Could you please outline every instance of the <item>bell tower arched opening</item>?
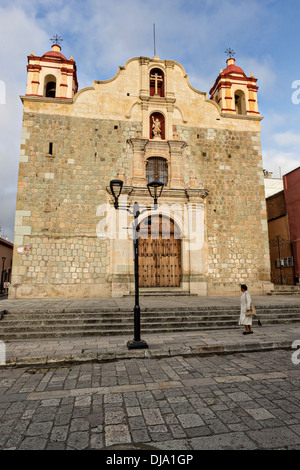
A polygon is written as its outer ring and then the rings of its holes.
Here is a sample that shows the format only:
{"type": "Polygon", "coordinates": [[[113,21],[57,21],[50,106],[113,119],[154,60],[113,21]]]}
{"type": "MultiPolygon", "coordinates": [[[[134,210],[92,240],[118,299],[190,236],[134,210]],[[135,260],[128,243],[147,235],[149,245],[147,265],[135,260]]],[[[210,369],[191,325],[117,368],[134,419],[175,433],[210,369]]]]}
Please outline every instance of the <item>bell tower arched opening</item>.
{"type": "Polygon", "coordinates": [[[235,105],[236,113],[240,115],[244,115],[246,114],[245,95],[243,91],[239,90],[237,90],[234,95],[235,101],[235,105]]]}
{"type": "Polygon", "coordinates": [[[48,75],[45,77],[44,86],[44,96],[46,97],[55,98],[56,96],[56,79],[54,75],[48,75]]]}

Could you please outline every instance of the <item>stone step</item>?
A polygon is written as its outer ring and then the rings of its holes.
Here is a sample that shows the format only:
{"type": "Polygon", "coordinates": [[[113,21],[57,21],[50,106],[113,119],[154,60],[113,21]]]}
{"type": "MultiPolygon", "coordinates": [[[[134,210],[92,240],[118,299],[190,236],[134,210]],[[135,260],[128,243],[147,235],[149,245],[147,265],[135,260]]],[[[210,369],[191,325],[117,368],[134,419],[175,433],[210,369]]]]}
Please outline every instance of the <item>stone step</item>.
{"type": "MultiPolygon", "coordinates": [[[[81,308],[79,309],[65,309],[61,312],[57,309],[15,310],[1,311],[5,314],[0,322],[0,340],[11,340],[45,338],[78,337],[82,336],[133,335],[134,317],[132,309],[124,308],[87,309],[81,308]]],[[[203,331],[220,329],[237,328],[240,310],[239,306],[229,307],[200,307],[173,308],[143,308],[141,312],[141,330],[145,333],[149,334],[158,332],[163,333],[203,331]]],[[[257,306],[257,314],[264,325],[296,322],[300,321],[300,306],[278,305],[274,306],[257,306]]]]}
{"type": "MultiPolygon", "coordinates": [[[[6,323],[0,322],[0,339],[3,340],[37,338],[45,338],[89,336],[125,335],[132,334],[134,322],[132,317],[125,320],[121,323],[114,324],[110,323],[97,322],[97,320],[93,323],[84,321],[79,323],[65,323],[65,321],[41,322],[34,324],[29,320],[18,325],[6,321],[6,323]]],[[[238,315],[230,318],[224,319],[217,318],[206,320],[202,320],[179,321],[173,318],[163,319],[160,321],[154,318],[152,322],[145,321],[141,317],[141,328],[144,333],[153,333],[157,331],[160,333],[168,333],[184,331],[201,331],[221,329],[238,328],[238,315]]],[[[263,325],[294,323],[300,321],[300,315],[293,316],[287,315],[273,316],[271,315],[260,317],[263,325]]]]}
{"type": "MultiPolygon", "coordinates": [[[[175,291],[169,290],[165,290],[161,289],[157,290],[152,289],[146,290],[140,289],[139,293],[140,297],[157,297],[158,295],[162,295],[165,297],[169,296],[182,297],[197,297],[197,294],[191,294],[187,291],[173,290],[175,291]]],[[[123,297],[130,298],[134,298],[135,294],[134,292],[131,293],[123,295],[123,297]]]]}
{"type": "MultiPolygon", "coordinates": [[[[98,314],[111,316],[112,315],[129,314],[133,312],[133,307],[129,308],[84,308],[76,309],[72,308],[59,310],[60,309],[24,309],[20,310],[14,309],[4,310],[0,311],[4,316],[21,315],[26,317],[35,315],[43,318],[47,315],[83,315],[93,315],[98,314]]],[[[143,313],[161,315],[172,312],[172,313],[177,315],[188,314],[210,314],[214,313],[219,315],[220,313],[225,314],[240,313],[240,306],[206,307],[193,307],[165,307],[161,308],[147,307],[141,307],[141,312],[143,313]]],[[[256,309],[261,315],[268,312],[286,312],[291,311],[300,312],[300,302],[299,306],[283,305],[277,305],[257,306],[256,309]]]]}
{"type": "Polygon", "coordinates": [[[273,290],[272,291],[267,294],[269,295],[300,295],[300,286],[293,286],[279,285],[275,285],[273,290]]]}
{"type": "MultiPolygon", "coordinates": [[[[35,324],[43,324],[68,323],[81,324],[98,323],[120,324],[133,318],[133,311],[126,313],[100,314],[45,314],[44,316],[40,314],[36,315],[35,314],[25,315],[8,314],[4,315],[0,324],[0,328],[4,326],[21,324],[25,326],[29,326],[35,324]]],[[[182,321],[193,321],[197,320],[206,321],[224,321],[239,318],[239,312],[221,313],[212,312],[212,314],[195,312],[173,312],[175,313],[167,312],[142,312],[141,315],[141,320],[149,323],[157,321],[164,323],[171,321],[181,322],[182,321]]],[[[258,316],[265,319],[277,318],[284,319],[288,316],[290,318],[300,319],[300,313],[299,309],[291,309],[288,311],[280,310],[276,312],[264,311],[258,311],[258,316]]]]}
{"type": "Polygon", "coordinates": [[[285,295],[290,296],[300,296],[300,292],[296,291],[291,291],[293,292],[287,291],[270,291],[272,292],[268,292],[267,295],[274,296],[274,295],[281,296],[285,295]]]}
{"type": "MultiPolygon", "coordinates": [[[[79,337],[96,336],[100,337],[103,336],[117,336],[119,335],[133,337],[133,322],[130,326],[121,330],[110,329],[106,330],[96,328],[90,329],[79,329],[70,331],[60,330],[60,329],[36,331],[7,332],[4,338],[2,337],[5,341],[18,340],[49,338],[79,337]]],[[[185,325],[169,328],[169,326],[164,327],[160,324],[157,331],[152,328],[148,328],[141,323],[141,329],[142,335],[160,333],[171,333],[188,332],[192,333],[196,331],[209,331],[227,329],[236,329],[240,328],[235,321],[234,325],[223,324],[220,326],[204,326],[199,329],[189,325],[185,325]]],[[[288,323],[294,323],[294,319],[289,322],[287,318],[284,322],[275,320],[268,323],[262,323],[265,325],[288,323]]]]}

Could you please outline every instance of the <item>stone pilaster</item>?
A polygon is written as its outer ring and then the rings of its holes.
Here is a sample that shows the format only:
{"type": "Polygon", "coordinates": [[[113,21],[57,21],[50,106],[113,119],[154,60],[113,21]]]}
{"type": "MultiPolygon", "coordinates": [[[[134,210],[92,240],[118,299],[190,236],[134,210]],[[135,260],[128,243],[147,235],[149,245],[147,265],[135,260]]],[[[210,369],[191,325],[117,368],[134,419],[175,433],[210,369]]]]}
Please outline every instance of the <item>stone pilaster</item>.
{"type": "Polygon", "coordinates": [[[184,179],[182,162],[183,158],[182,154],[183,150],[186,146],[186,142],[181,141],[169,140],[168,142],[170,150],[170,159],[171,163],[170,168],[170,187],[175,188],[184,188],[184,179]]]}
{"type": "Polygon", "coordinates": [[[145,165],[144,163],[145,147],[148,142],[148,139],[140,138],[142,139],[136,138],[138,139],[131,139],[128,141],[131,146],[133,151],[132,164],[132,185],[137,186],[145,186],[147,183],[145,176],[145,165]]]}

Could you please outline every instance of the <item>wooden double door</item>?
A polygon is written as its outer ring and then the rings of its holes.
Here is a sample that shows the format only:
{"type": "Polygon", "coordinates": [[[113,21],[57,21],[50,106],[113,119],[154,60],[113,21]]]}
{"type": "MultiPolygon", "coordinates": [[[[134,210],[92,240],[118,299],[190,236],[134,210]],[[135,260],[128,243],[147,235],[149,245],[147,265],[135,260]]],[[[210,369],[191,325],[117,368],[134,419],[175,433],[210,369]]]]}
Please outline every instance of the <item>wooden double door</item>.
{"type": "Polygon", "coordinates": [[[139,283],[140,287],[179,287],[181,279],[181,240],[179,230],[174,222],[170,219],[161,215],[149,217],[143,220],[140,225],[139,240],[139,283]]]}

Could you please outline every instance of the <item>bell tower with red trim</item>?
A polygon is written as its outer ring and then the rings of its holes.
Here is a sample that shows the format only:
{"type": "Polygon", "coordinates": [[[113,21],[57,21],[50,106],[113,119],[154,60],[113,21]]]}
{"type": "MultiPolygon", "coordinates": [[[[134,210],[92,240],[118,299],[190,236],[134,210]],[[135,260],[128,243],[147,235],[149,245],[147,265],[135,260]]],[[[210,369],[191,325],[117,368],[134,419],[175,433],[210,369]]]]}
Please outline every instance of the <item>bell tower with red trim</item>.
{"type": "Polygon", "coordinates": [[[227,60],[227,66],[224,71],[221,69],[220,73],[210,91],[210,99],[216,102],[220,106],[222,113],[234,114],[248,116],[260,116],[258,109],[257,94],[258,88],[256,85],[257,80],[251,73],[251,77],[247,77],[243,69],[237,66],[234,59],[231,55],[227,60]]]}
{"type": "Polygon", "coordinates": [[[69,61],[61,52],[61,46],[56,43],[52,45],[52,50],[47,52],[42,56],[37,56],[32,52],[28,58],[28,62],[27,69],[28,75],[26,96],[30,96],[65,99],[73,99],[74,96],[78,89],[76,64],[72,56],[69,61]]]}

